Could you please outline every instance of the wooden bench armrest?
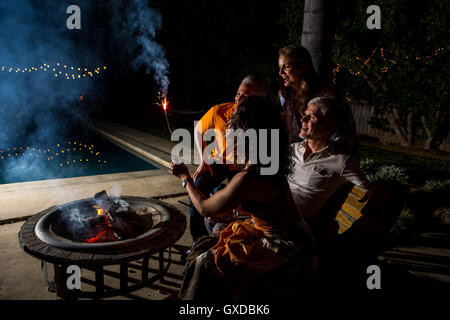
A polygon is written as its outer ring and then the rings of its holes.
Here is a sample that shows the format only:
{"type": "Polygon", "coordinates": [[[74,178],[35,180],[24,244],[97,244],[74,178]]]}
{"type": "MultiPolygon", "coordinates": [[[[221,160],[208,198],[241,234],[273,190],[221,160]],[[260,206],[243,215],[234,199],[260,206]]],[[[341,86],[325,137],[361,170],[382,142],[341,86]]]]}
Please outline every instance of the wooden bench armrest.
{"type": "Polygon", "coordinates": [[[358,239],[363,238],[368,239],[381,231],[386,211],[385,206],[389,196],[389,193],[386,187],[382,185],[375,185],[368,190],[364,188],[351,184],[347,184],[340,188],[324,207],[321,211],[319,218],[315,223],[312,228],[318,242],[324,244],[336,241],[341,237],[358,239]]]}

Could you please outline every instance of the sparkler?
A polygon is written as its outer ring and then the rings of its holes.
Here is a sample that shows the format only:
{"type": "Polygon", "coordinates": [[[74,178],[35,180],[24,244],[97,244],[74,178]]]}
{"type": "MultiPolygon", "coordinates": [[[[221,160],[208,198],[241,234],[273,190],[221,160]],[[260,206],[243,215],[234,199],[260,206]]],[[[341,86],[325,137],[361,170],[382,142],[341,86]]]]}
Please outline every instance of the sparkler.
{"type": "MultiPolygon", "coordinates": [[[[170,134],[172,134],[172,130],[170,126],[169,119],[168,121],[167,108],[167,97],[164,97],[162,104],[163,109],[165,114],[167,124],[170,134]]],[[[183,162],[183,159],[180,158],[172,154],[171,157],[172,162],[176,164],[179,164],[183,162]]]]}
{"type": "MultiPolygon", "coordinates": [[[[172,134],[172,130],[170,125],[167,113],[167,106],[168,102],[167,101],[167,97],[162,98],[160,92],[158,92],[158,98],[161,98],[162,100],[162,102],[160,104],[164,110],[166,121],[170,134],[172,134]]],[[[173,163],[178,164],[182,163],[183,162],[182,159],[172,154],[171,157],[173,163]]]]}
{"type": "Polygon", "coordinates": [[[167,97],[164,97],[162,104],[165,115],[166,120],[167,124],[170,134],[172,134],[172,130],[169,123],[167,112],[167,97]]]}

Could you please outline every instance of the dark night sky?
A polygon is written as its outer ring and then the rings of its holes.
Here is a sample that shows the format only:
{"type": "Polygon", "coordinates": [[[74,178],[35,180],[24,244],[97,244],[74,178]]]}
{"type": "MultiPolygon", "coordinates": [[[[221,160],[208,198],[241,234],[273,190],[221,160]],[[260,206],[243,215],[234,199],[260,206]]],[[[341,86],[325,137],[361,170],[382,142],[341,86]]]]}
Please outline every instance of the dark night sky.
{"type": "MultiPolygon", "coordinates": [[[[31,73],[0,73],[0,116],[0,144],[47,142],[69,131],[78,131],[97,118],[117,120],[139,127],[137,122],[160,125],[165,123],[161,107],[155,106],[162,83],[152,68],[156,66],[168,71],[169,116],[176,122],[180,117],[172,111],[177,110],[193,111],[206,109],[216,104],[232,100],[242,77],[257,72],[276,82],[277,76],[277,51],[287,33],[278,22],[280,15],[279,3],[254,0],[239,1],[217,0],[144,0],[122,1],[96,0],[5,0],[0,2],[0,58],[2,66],[20,68],[50,64],[55,68],[58,61],[63,64],[56,70],[35,70],[31,73]],[[98,66],[108,66],[97,77],[65,80],[65,65],[92,69],[98,66]],[[72,4],[79,5],[81,12],[81,30],[70,30],[66,27],[67,7],[72,4]]],[[[187,120],[199,119],[202,114],[198,113],[187,120]]]]}
{"type": "MultiPolygon", "coordinates": [[[[215,104],[228,101],[233,98],[240,81],[246,74],[254,72],[262,73],[275,82],[277,69],[277,44],[283,40],[283,29],[276,23],[279,18],[279,3],[274,1],[269,3],[253,0],[240,2],[220,0],[216,1],[194,0],[182,1],[169,0],[152,3],[160,10],[162,17],[162,27],[155,39],[165,50],[169,66],[169,75],[170,83],[168,95],[175,110],[203,110],[215,104]]],[[[113,53],[118,48],[112,47],[110,52],[105,52],[105,61],[112,66],[109,75],[105,101],[110,115],[116,109],[118,116],[127,118],[140,117],[143,111],[148,112],[148,101],[156,98],[155,86],[151,76],[142,68],[136,71],[127,68],[128,61],[113,53]],[[127,115],[120,112],[124,104],[128,104],[127,115]]],[[[111,36],[108,29],[104,30],[107,39],[111,36]]],[[[105,15],[104,20],[111,18],[105,15]]],[[[106,26],[108,21],[103,21],[106,26]]]]}

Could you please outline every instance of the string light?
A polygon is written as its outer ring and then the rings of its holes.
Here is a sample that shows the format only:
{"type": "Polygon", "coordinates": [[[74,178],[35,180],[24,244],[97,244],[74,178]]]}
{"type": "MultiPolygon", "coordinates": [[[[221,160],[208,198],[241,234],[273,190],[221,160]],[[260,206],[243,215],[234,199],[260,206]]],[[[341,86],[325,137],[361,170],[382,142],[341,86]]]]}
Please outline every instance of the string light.
{"type": "MultiPolygon", "coordinates": [[[[93,70],[86,67],[81,67],[62,65],[59,62],[52,66],[46,63],[38,66],[16,67],[1,65],[0,72],[9,72],[22,73],[29,72],[27,73],[36,72],[50,72],[56,78],[60,78],[59,75],[63,75],[62,71],[65,69],[64,75],[66,80],[73,80],[80,79],[87,76],[92,77],[96,75],[101,75],[101,72],[105,72],[108,68],[105,66],[101,66],[93,67],[93,70]],[[73,73],[67,73],[67,71],[71,71],[73,73]]],[[[62,80],[64,77],[61,77],[62,80]]]]}
{"type": "MultiPolygon", "coordinates": [[[[379,51],[380,51],[380,55],[385,64],[385,65],[380,68],[380,72],[384,73],[388,72],[391,67],[396,64],[404,62],[411,59],[418,61],[427,59],[428,60],[437,55],[441,52],[445,50],[445,48],[439,48],[435,50],[432,54],[422,57],[417,56],[415,57],[411,57],[407,55],[397,60],[391,59],[387,59],[384,54],[384,48],[381,47],[379,51]],[[390,65],[387,63],[389,61],[390,65]]],[[[336,74],[345,68],[340,64],[337,64],[333,70],[333,83],[336,84],[336,74]]],[[[363,65],[361,66],[366,66],[369,61],[373,58],[374,54],[378,51],[378,47],[371,52],[368,58],[364,59],[363,65]]],[[[354,71],[349,68],[345,70],[347,70],[351,75],[356,76],[360,76],[360,71],[354,71]]],[[[353,58],[357,61],[362,61],[364,58],[358,57],[353,58]]],[[[352,63],[352,58],[348,60],[352,63]]]]}
{"type": "Polygon", "coordinates": [[[107,161],[101,158],[101,154],[99,151],[95,151],[94,145],[89,145],[81,142],[73,141],[67,141],[66,145],[58,143],[53,147],[43,148],[26,146],[27,147],[22,146],[10,148],[6,148],[6,150],[0,149],[0,160],[9,160],[13,159],[17,160],[22,157],[35,158],[43,157],[47,161],[57,161],[60,167],[69,166],[73,166],[77,164],[82,164],[90,161],[97,163],[101,166],[106,165],[107,161]],[[79,148],[73,148],[73,153],[68,147],[65,155],[64,148],[68,145],[76,146],[79,148]],[[10,152],[17,150],[28,150],[27,153],[10,152]],[[70,161],[66,158],[70,158],[70,161]],[[93,155],[88,155],[89,153],[93,155]]]}

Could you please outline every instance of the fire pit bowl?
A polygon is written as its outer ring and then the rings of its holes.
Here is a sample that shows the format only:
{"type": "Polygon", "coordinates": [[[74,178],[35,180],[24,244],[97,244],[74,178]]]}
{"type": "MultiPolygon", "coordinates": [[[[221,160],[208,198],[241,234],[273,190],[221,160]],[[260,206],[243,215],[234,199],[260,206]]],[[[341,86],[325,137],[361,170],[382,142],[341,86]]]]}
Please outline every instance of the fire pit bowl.
{"type": "Polygon", "coordinates": [[[96,233],[92,233],[92,229],[82,228],[81,217],[91,216],[91,220],[95,219],[96,212],[94,208],[97,203],[91,199],[80,200],[63,205],[56,208],[43,215],[37,223],[35,229],[35,233],[38,239],[45,243],[59,248],[77,251],[82,251],[103,250],[138,244],[150,240],[166,230],[169,225],[169,221],[171,216],[167,208],[157,203],[152,199],[129,197],[121,197],[121,200],[129,204],[131,212],[138,212],[141,232],[137,236],[121,240],[88,243],[83,239],[94,237],[96,233]],[[73,217],[75,212],[78,217],[78,223],[73,217]]]}

